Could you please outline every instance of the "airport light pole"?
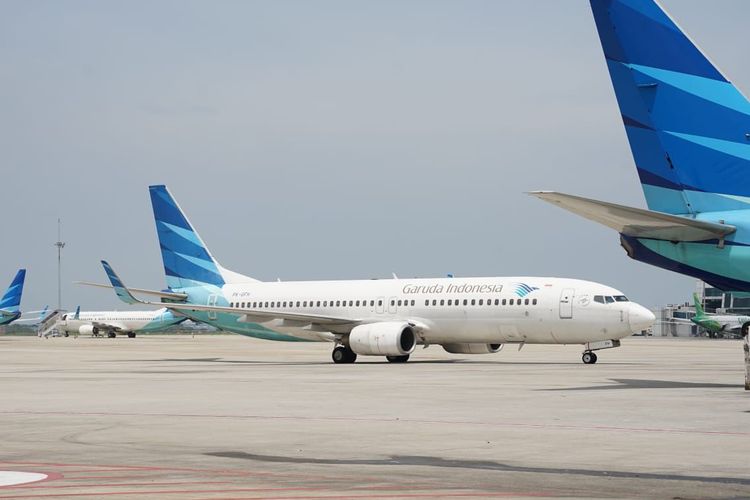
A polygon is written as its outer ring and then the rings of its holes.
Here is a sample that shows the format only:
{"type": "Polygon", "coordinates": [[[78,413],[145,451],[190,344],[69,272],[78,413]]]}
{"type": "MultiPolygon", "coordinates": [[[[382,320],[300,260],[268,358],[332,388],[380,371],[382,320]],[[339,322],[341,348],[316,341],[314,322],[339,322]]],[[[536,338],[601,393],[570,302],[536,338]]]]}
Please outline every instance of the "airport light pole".
{"type": "Polygon", "coordinates": [[[58,218],[58,240],[54,244],[55,247],[57,247],[58,259],[58,304],[57,309],[61,311],[61,251],[65,246],[65,242],[62,241],[61,234],[61,220],[62,219],[58,218]]]}

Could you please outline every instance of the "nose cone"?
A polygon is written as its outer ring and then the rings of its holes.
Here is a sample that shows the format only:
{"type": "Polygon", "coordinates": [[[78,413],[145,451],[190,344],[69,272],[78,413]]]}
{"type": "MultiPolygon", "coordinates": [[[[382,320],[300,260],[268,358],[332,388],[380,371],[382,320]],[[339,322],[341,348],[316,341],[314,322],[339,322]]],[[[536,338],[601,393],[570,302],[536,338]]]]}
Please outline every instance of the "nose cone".
{"type": "Polygon", "coordinates": [[[629,314],[629,324],[633,333],[637,333],[652,327],[656,319],[654,314],[646,308],[637,304],[631,304],[631,308],[629,314]]]}

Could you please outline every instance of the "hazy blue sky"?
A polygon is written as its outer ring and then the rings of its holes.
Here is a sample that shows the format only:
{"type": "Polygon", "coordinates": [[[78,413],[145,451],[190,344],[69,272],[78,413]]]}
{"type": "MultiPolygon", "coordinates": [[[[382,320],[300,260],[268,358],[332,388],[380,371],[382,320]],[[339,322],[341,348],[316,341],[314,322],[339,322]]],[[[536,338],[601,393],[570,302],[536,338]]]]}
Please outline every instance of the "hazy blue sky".
{"type": "MultiPolygon", "coordinates": [[[[106,280],[98,260],[108,258],[129,285],[163,289],[164,279],[146,186],[167,183],[218,260],[226,267],[263,280],[358,278],[401,276],[551,275],[583,278],[611,284],[647,306],[688,299],[695,281],[630,260],[619,246],[617,233],[523,194],[533,189],[552,189],[645,207],[587,0],[337,1],[22,1],[0,1],[0,167],[4,218],[0,251],[0,288],[7,286],[18,266],[29,268],[23,307],[28,310],[56,302],[56,219],[64,218],[64,306],[91,308],[122,308],[113,293],[71,285],[73,279],[106,280]]],[[[663,0],[665,7],[741,89],[750,86],[746,38],[750,1],[663,0]]]]}

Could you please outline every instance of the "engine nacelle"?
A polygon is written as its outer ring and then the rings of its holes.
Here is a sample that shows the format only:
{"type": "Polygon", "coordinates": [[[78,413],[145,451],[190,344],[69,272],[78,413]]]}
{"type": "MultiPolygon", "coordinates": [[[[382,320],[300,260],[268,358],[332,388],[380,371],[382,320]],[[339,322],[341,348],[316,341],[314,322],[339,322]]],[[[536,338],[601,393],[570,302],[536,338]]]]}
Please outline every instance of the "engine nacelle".
{"type": "Polygon", "coordinates": [[[503,348],[503,344],[489,344],[467,343],[456,343],[454,344],[443,344],[442,346],[446,352],[457,354],[486,354],[499,352],[503,348]]]}
{"type": "Polygon", "coordinates": [[[94,333],[95,328],[91,325],[81,325],[79,328],[79,334],[84,335],[93,335],[94,333]]]}
{"type": "Polygon", "coordinates": [[[349,347],[356,353],[362,355],[372,355],[401,356],[411,354],[416,346],[416,337],[412,327],[406,322],[382,322],[357,326],[351,330],[349,337],[349,347]]]}

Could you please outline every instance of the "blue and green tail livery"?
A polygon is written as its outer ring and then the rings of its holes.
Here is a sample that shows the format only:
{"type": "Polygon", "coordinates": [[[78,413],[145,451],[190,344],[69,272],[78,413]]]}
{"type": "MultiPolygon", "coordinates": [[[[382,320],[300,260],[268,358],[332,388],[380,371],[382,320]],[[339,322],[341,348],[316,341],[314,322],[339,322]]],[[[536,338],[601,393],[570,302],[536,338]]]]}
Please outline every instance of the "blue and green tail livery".
{"type": "Polygon", "coordinates": [[[168,287],[172,289],[180,289],[210,285],[220,287],[224,285],[225,281],[218,265],[209,252],[207,248],[182,211],[177,203],[164,185],[158,185],[149,187],[156,228],[161,250],[168,287]]]}
{"type": "Polygon", "coordinates": [[[26,269],[20,269],[16,275],[0,301],[0,325],[8,324],[15,320],[21,316],[20,307],[26,272],[26,269]]]}
{"type": "Polygon", "coordinates": [[[631,149],[649,208],[653,210],[673,214],[691,214],[750,208],[750,105],[744,95],[722,74],[658,4],[651,0],[591,0],[592,10],[631,149]]]}

